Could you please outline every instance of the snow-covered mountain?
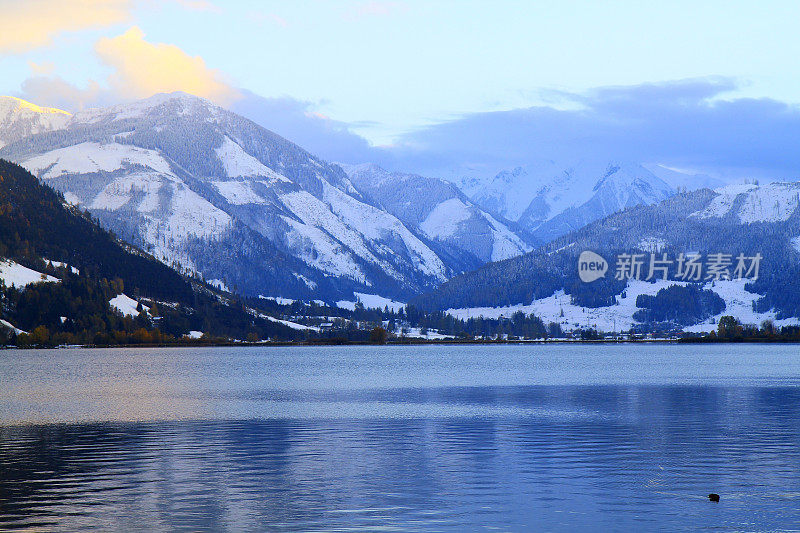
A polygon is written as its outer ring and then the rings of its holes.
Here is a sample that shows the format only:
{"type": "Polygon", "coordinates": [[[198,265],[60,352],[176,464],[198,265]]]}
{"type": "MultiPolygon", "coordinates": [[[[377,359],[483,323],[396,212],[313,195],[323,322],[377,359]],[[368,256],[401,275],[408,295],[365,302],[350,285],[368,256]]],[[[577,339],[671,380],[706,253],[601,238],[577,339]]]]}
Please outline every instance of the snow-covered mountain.
{"type": "Polygon", "coordinates": [[[622,162],[606,162],[584,161],[567,167],[550,160],[502,171],[489,181],[475,179],[461,181],[461,187],[470,198],[486,210],[517,223],[538,241],[544,243],[617,211],[637,205],[647,205],[658,202],[670,196],[674,191],[667,183],[639,164],[622,162]]]}
{"type": "Polygon", "coordinates": [[[744,324],[758,324],[763,320],[774,320],[777,325],[800,325],[800,191],[799,182],[775,183],[763,185],[731,185],[715,190],[704,189],[674,195],[658,204],[642,206],[611,215],[565,235],[526,255],[487,265],[476,271],[455,277],[434,291],[411,302],[422,308],[448,310],[463,318],[480,315],[487,317],[509,316],[517,311],[536,314],[546,321],[559,322],[564,329],[596,328],[619,331],[642,326],[655,305],[672,327],[695,331],[712,331],[721,316],[732,315],[744,324]],[[606,260],[608,270],[595,280],[587,282],[578,275],[579,256],[588,250],[606,260]],[[739,254],[751,258],[760,256],[757,279],[736,279],[735,271],[739,254]],[[618,276],[620,254],[639,254],[643,261],[641,276],[618,276]],[[701,257],[702,269],[696,278],[679,275],[681,254],[701,257]],[[666,253],[667,280],[657,271],[651,276],[647,270],[654,258],[662,260],[666,253]],[[715,278],[709,267],[716,255],[731,279],[715,278]],[[709,297],[723,305],[705,309],[709,297]]]}
{"type": "Polygon", "coordinates": [[[650,171],[669,185],[676,190],[690,191],[703,188],[716,189],[726,185],[726,181],[706,174],[689,171],[675,169],[656,164],[643,165],[650,171]]]}
{"type": "Polygon", "coordinates": [[[732,184],[715,190],[716,195],[710,203],[702,210],[694,213],[690,216],[702,219],[725,219],[740,224],[746,224],[762,222],[784,222],[796,212],[800,201],[800,182],[774,182],[760,186],[753,184],[732,184]]]}
{"type": "Polygon", "coordinates": [[[0,148],[10,143],[32,134],[50,131],[64,127],[71,117],[70,113],[54,108],[44,108],[15,97],[0,97],[0,148]]]}
{"type": "Polygon", "coordinates": [[[353,165],[341,165],[354,185],[368,200],[397,217],[407,225],[434,241],[456,250],[455,254],[464,253],[470,256],[467,266],[476,267],[486,262],[503,260],[532,250],[519,233],[508,224],[495,218],[470,201],[455,185],[444,180],[397,172],[390,172],[374,164],[353,165]]]}
{"type": "MultiPolygon", "coordinates": [[[[162,260],[246,294],[328,299],[351,295],[353,290],[402,297],[443,282],[453,270],[438,254],[429,239],[408,229],[397,217],[368,203],[338,166],[326,163],[288,141],[246,119],[199,98],[181,93],[157,95],[139,102],[77,113],[63,121],[30,120],[30,124],[45,124],[24,137],[15,134],[0,156],[19,163],[64,195],[66,201],[87,209],[105,225],[126,240],[146,249],[162,260]]],[[[0,133],[8,127],[0,121],[0,133]]]]}

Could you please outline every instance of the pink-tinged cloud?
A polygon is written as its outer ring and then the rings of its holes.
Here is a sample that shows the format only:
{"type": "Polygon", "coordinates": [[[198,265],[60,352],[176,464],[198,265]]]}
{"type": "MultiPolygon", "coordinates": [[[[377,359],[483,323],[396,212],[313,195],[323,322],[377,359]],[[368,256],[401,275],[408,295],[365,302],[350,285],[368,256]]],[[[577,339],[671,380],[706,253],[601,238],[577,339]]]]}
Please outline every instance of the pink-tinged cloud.
{"type": "Polygon", "coordinates": [[[76,0],[72,1],[56,0],[0,0],[0,53],[19,53],[50,44],[54,36],[64,32],[75,31],[108,26],[125,21],[129,18],[130,0],[76,0]]]}
{"type": "Polygon", "coordinates": [[[28,61],[28,65],[34,75],[39,76],[47,76],[52,75],[55,70],[55,65],[53,62],[49,62],[37,63],[32,61],[28,61]]]}
{"type": "Polygon", "coordinates": [[[145,40],[145,33],[139,27],[132,27],[125,33],[113,38],[102,38],[95,44],[95,50],[102,61],[115,69],[108,81],[111,89],[115,91],[123,98],[144,98],[157,93],[181,91],[205,98],[224,105],[228,104],[238,97],[238,92],[225,82],[221,73],[217,70],[209,68],[200,56],[191,56],[175,45],[160,43],[151,43],[145,40]]]}

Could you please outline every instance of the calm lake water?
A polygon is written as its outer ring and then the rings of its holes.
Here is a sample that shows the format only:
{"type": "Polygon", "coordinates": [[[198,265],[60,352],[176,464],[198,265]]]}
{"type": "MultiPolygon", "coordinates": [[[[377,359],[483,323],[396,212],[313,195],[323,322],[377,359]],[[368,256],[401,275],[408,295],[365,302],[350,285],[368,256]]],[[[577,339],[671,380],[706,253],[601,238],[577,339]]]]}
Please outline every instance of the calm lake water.
{"type": "Polygon", "coordinates": [[[521,346],[336,347],[0,351],[0,529],[62,530],[365,531],[783,530],[800,528],[800,347],[792,345],[700,346],[654,345],[542,345],[521,346]],[[706,500],[711,491],[723,496],[717,505],[706,500]]]}

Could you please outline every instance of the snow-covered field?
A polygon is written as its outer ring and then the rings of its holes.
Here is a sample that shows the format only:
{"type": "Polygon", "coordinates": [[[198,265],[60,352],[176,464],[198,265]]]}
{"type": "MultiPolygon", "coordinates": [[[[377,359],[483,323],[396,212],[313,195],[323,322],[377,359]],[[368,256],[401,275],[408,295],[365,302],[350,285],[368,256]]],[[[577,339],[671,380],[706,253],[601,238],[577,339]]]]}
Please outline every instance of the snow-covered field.
{"type": "MultiPolygon", "coordinates": [[[[396,312],[404,308],[406,304],[402,302],[398,302],[378,295],[361,293],[356,292],[354,294],[358,300],[367,308],[376,308],[383,309],[388,306],[391,311],[396,312]]],[[[337,307],[351,311],[355,309],[356,301],[341,300],[335,303],[337,307]]]]}
{"type": "Polygon", "coordinates": [[[259,317],[273,322],[280,323],[289,327],[296,330],[305,331],[319,331],[319,327],[309,326],[286,320],[276,318],[265,314],[258,314],[259,317]]]}
{"type": "Polygon", "coordinates": [[[714,330],[721,316],[728,315],[736,317],[740,323],[758,325],[765,320],[773,320],[775,326],[780,327],[790,325],[800,325],[800,319],[794,318],[779,320],[775,318],[776,312],[757,313],[753,309],[753,303],[760,298],[760,295],[746,291],[744,287],[748,280],[716,281],[713,288],[709,283],[704,288],[712,290],[725,300],[726,308],[723,312],[702,323],[684,328],[685,331],[698,332],[706,332],[714,330]]]}
{"type": "Polygon", "coordinates": [[[0,260],[0,278],[7,287],[21,288],[34,283],[47,282],[58,282],[60,280],[52,276],[30,269],[10,260],[0,260]]]}
{"type": "MultiPolygon", "coordinates": [[[[636,322],[632,315],[637,311],[636,300],[640,294],[654,295],[660,290],[672,285],[686,285],[680,282],[659,280],[654,283],[631,279],[623,295],[617,296],[617,303],[613,306],[590,308],[575,305],[571,303],[571,297],[561,290],[549,297],[537,300],[527,305],[516,305],[503,307],[451,309],[447,312],[459,318],[481,317],[490,318],[509,317],[514,313],[520,311],[540,317],[545,323],[554,322],[560,324],[563,329],[567,331],[578,329],[594,328],[608,332],[629,330],[636,322]]],[[[687,331],[698,332],[714,330],[721,315],[732,315],[742,323],[759,325],[765,319],[774,320],[776,326],[793,325],[800,324],[800,319],[775,320],[775,312],[759,313],[753,311],[753,303],[761,296],[746,291],[744,287],[748,280],[719,281],[707,284],[702,288],[711,290],[718,294],[726,303],[726,308],[722,313],[700,323],[684,328],[687,331]]]]}
{"type": "MultiPolygon", "coordinates": [[[[140,314],[137,309],[139,302],[123,293],[116,296],[109,301],[110,306],[126,316],[137,316],[140,314]]],[[[149,311],[149,306],[142,305],[145,312],[149,311]]]]}

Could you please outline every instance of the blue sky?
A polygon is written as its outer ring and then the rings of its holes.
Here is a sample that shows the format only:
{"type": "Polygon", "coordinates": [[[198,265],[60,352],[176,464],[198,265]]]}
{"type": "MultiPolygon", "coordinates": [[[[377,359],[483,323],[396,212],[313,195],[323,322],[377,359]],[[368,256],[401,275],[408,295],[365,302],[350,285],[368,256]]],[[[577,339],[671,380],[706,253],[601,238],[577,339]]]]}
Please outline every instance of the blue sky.
{"type": "Polygon", "coordinates": [[[0,0],[0,35],[12,25],[27,31],[0,40],[0,93],[26,97],[38,103],[74,109],[143,97],[156,90],[190,90],[241,112],[326,157],[353,163],[367,158],[431,173],[454,165],[496,168],[538,157],[609,156],[720,172],[793,175],[800,167],[795,160],[770,146],[791,149],[800,98],[800,41],[796,28],[800,15],[799,2],[691,2],[383,1],[271,1],[39,0],[19,2],[0,0]],[[759,136],[747,136],[748,123],[757,125],[759,136]],[[150,64],[162,65],[153,72],[144,72],[150,64]]]}

